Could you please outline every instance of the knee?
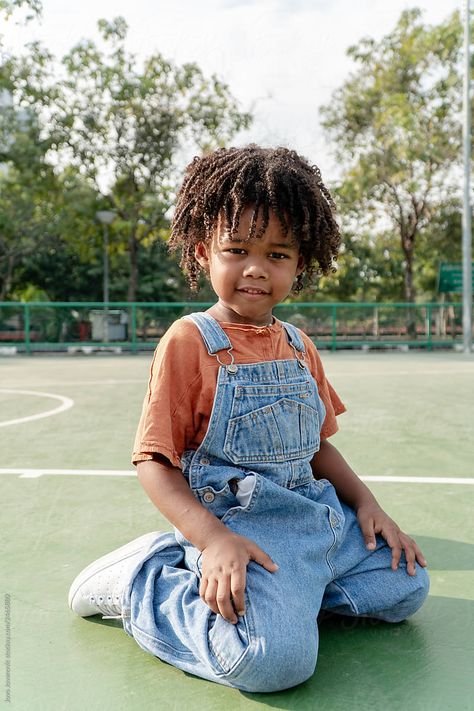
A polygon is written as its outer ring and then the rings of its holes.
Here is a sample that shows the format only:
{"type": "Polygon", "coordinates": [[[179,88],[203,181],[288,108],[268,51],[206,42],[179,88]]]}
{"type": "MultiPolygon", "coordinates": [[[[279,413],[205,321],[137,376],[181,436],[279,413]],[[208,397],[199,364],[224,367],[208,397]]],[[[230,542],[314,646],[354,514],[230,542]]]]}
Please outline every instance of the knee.
{"type": "Polygon", "coordinates": [[[408,618],[420,609],[428,596],[429,588],[429,577],[427,571],[423,568],[417,566],[417,573],[414,579],[414,584],[412,588],[403,599],[389,610],[385,610],[376,617],[388,622],[400,622],[408,618]]]}
{"type": "Polygon", "coordinates": [[[310,634],[302,635],[284,635],[269,639],[261,638],[257,639],[245,667],[245,672],[240,677],[238,686],[247,692],[275,692],[293,687],[306,681],[313,675],[316,666],[318,649],[317,630],[315,622],[315,633],[310,640],[310,634]]]}

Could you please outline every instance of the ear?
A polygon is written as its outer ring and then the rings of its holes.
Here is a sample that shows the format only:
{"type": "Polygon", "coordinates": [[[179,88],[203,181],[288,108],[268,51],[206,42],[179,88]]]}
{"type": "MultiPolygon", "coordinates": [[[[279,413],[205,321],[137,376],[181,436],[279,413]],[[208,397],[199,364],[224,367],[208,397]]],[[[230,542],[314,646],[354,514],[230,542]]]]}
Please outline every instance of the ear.
{"type": "Polygon", "coordinates": [[[194,254],[196,260],[202,268],[207,272],[209,268],[209,253],[208,246],[204,242],[200,242],[195,245],[194,254]]]}
{"type": "Polygon", "coordinates": [[[305,261],[304,257],[300,254],[298,260],[296,272],[296,276],[298,276],[304,271],[305,267],[305,261]]]}

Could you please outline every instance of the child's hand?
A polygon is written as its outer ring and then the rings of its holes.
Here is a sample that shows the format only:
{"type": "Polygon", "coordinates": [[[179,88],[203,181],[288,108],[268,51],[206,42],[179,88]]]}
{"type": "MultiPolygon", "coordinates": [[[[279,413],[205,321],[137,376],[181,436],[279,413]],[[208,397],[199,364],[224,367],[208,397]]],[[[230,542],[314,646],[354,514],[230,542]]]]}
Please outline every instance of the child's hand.
{"type": "Polygon", "coordinates": [[[279,568],[271,559],[257,544],[250,540],[229,531],[214,539],[207,547],[202,550],[202,577],[200,587],[200,596],[215,614],[219,614],[233,624],[237,623],[237,615],[242,616],[245,612],[245,605],[244,596],[246,584],[246,571],[249,561],[254,561],[270,572],[274,572],[279,568]]]}
{"type": "Polygon", "coordinates": [[[376,546],[375,534],[379,534],[385,539],[392,550],[392,557],[391,566],[393,570],[397,570],[402,551],[404,551],[407,563],[407,574],[414,576],[416,572],[415,560],[424,568],[427,564],[425,558],[415,541],[402,531],[398,526],[383,510],[377,503],[371,501],[361,505],[357,510],[357,516],[361,530],[364,536],[367,548],[372,551],[376,546]]]}

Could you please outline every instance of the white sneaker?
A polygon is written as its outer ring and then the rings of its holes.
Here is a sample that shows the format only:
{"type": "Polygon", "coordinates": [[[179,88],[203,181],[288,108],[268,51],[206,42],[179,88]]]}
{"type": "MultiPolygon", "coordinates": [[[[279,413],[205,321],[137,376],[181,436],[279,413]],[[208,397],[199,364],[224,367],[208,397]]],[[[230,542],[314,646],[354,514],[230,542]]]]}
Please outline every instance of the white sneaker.
{"type": "Polygon", "coordinates": [[[68,603],[71,610],[82,617],[101,614],[106,618],[122,617],[122,598],[125,587],[130,579],[133,569],[143,554],[157,539],[161,532],[151,532],[137,538],[94,561],[80,572],[73,582],[69,590],[68,603]]]}

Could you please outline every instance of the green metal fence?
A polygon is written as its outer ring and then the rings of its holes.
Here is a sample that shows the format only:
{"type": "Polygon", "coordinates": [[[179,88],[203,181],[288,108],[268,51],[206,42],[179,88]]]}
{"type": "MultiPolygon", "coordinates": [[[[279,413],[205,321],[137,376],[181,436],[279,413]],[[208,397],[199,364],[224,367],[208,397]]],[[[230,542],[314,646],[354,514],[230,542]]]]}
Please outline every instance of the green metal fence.
{"type": "MultiPolygon", "coordinates": [[[[98,350],[132,351],[151,350],[172,322],[183,315],[208,308],[211,303],[195,302],[143,302],[139,303],[117,302],[106,304],[99,302],[0,302],[0,353],[29,353],[45,351],[90,352],[98,350]]],[[[275,310],[276,317],[292,322],[310,335],[320,348],[330,349],[371,347],[376,348],[399,347],[432,348],[451,347],[462,343],[462,303],[431,303],[417,304],[395,303],[293,303],[279,305],[275,310]]]]}

